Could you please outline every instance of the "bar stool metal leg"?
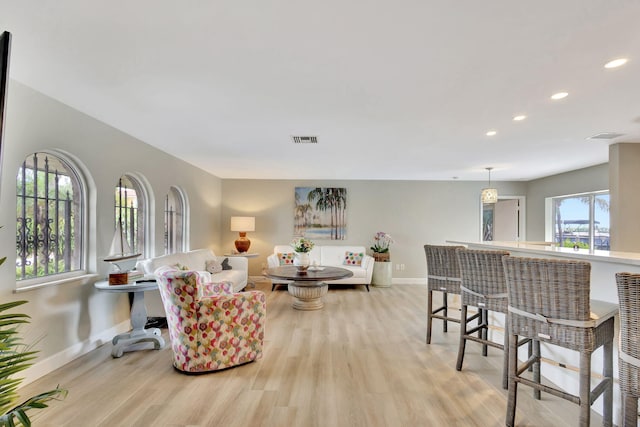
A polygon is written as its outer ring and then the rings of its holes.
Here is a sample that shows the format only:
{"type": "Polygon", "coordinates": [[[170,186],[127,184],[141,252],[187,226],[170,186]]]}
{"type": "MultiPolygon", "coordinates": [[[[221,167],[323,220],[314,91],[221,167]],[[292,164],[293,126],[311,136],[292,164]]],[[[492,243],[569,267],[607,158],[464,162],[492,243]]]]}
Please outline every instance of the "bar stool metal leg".
{"type": "Polygon", "coordinates": [[[608,427],[613,425],[612,417],[613,407],[613,342],[609,342],[603,345],[603,375],[609,380],[603,395],[603,424],[608,427]]]}
{"type": "MultiPolygon", "coordinates": [[[[483,326],[480,331],[480,338],[486,341],[488,338],[488,310],[484,309],[480,309],[481,316],[479,320],[479,324],[483,326]]],[[[485,358],[488,354],[488,345],[483,343],[482,348],[482,354],[485,358]]]]}
{"type": "Polygon", "coordinates": [[[517,351],[518,336],[510,333],[508,338],[509,342],[509,349],[508,356],[509,360],[508,377],[508,394],[507,409],[505,423],[507,427],[513,427],[515,419],[517,396],[517,389],[516,372],[518,368],[517,351]]]}
{"type": "Polygon", "coordinates": [[[433,291],[429,290],[428,292],[427,305],[427,330],[426,343],[429,344],[431,343],[431,337],[433,314],[433,310],[432,306],[433,302],[433,291]]]}
{"type": "Polygon", "coordinates": [[[579,392],[579,400],[580,410],[579,425],[586,427],[590,426],[590,391],[591,387],[590,383],[591,375],[591,353],[586,351],[580,351],[580,369],[579,392]]]}
{"type": "MultiPolygon", "coordinates": [[[[536,362],[532,365],[533,373],[533,378],[536,383],[540,384],[541,380],[541,358],[540,341],[536,340],[532,340],[532,353],[535,358],[536,362]]],[[[535,387],[533,395],[535,400],[541,400],[541,390],[536,388],[535,387]]]]}
{"type": "Polygon", "coordinates": [[[621,427],[637,427],[638,411],[638,398],[631,395],[623,393],[622,400],[622,421],[621,427]]]}
{"type": "Polygon", "coordinates": [[[503,374],[502,385],[503,389],[508,389],[509,357],[510,346],[509,343],[510,329],[507,320],[505,316],[505,325],[504,340],[503,347],[504,345],[503,364],[503,374]]]}
{"type": "Polygon", "coordinates": [[[443,324],[443,332],[448,332],[447,318],[448,316],[448,296],[447,292],[442,292],[443,304],[443,317],[444,315],[443,324]]]}
{"type": "Polygon", "coordinates": [[[463,363],[464,356],[466,344],[466,340],[465,337],[467,333],[467,321],[468,323],[467,314],[468,308],[466,305],[462,305],[461,310],[460,334],[458,354],[456,366],[457,371],[461,371],[463,363]]]}

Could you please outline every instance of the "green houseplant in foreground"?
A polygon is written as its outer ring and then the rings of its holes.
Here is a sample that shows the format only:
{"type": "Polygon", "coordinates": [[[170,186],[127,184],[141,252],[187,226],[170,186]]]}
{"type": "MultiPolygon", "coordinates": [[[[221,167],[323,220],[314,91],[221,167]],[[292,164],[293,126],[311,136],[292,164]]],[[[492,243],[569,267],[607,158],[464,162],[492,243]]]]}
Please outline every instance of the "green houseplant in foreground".
{"type": "MultiPolygon", "coordinates": [[[[36,357],[37,351],[32,350],[21,341],[18,329],[20,325],[29,323],[29,316],[21,313],[6,313],[7,311],[26,303],[28,301],[15,301],[7,303],[0,304],[0,427],[12,427],[18,425],[31,426],[31,422],[26,412],[31,409],[39,409],[46,408],[49,400],[66,398],[67,391],[58,387],[54,390],[42,393],[27,399],[21,403],[17,404],[19,397],[17,390],[23,378],[12,378],[12,376],[32,366],[32,362],[36,357]]],[[[4,262],[5,257],[0,260],[0,265],[4,262]]]]}

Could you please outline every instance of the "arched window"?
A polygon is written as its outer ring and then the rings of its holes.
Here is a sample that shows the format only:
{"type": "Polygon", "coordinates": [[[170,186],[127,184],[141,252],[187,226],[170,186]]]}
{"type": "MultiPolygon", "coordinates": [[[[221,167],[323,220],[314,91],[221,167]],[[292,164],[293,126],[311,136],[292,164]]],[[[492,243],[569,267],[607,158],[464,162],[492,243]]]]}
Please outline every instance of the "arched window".
{"type": "Polygon", "coordinates": [[[187,250],[188,222],[188,206],[186,196],[180,188],[172,186],[165,198],[165,253],[168,254],[187,250]]]}
{"type": "Polygon", "coordinates": [[[17,281],[80,271],[84,269],[84,233],[86,189],[77,168],[70,161],[52,153],[38,152],[28,156],[18,170],[16,194],[17,199],[16,248],[16,277],[17,281]]]}
{"type": "Polygon", "coordinates": [[[121,176],[115,189],[114,214],[115,224],[116,230],[119,226],[132,252],[137,253],[145,254],[145,250],[146,208],[145,203],[146,199],[143,187],[139,181],[131,175],[126,174],[121,176]]]}

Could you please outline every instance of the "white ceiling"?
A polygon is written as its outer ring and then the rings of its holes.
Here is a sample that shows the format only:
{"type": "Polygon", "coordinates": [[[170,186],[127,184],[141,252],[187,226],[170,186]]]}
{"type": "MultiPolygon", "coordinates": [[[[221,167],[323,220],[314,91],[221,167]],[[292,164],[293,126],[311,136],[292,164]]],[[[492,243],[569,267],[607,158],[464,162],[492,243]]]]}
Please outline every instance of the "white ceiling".
{"type": "Polygon", "coordinates": [[[526,180],[606,162],[610,142],[640,142],[640,1],[636,0],[454,0],[320,0],[190,0],[118,0],[106,1],[68,0],[0,1],[0,29],[13,33],[10,77],[106,123],[223,178],[311,179],[486,180],[485,167],[494,166],[494,180],[526,180]],[[318,135],[318,145],[293,144],[291,135],[318,135]],[[627,66],[605,71],[604,62],[621,56],[629,58],[627,66]],[[600,131],[625,134],[614,140],[585,140],[600,131]],[[563,101],[550,101],[550,95],[561,90],[570,93],[563,101]],[[526,121],[513,122],[513,115],[527,114],[526,121]],[[499,131],[495,137],[484,136],[489,128],[499,131]]]}

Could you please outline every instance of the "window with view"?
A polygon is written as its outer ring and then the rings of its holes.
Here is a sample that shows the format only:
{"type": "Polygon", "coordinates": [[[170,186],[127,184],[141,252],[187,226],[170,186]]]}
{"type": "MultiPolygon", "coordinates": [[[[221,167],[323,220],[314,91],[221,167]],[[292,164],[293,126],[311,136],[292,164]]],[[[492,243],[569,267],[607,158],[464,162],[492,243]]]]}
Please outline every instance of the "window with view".
{"type": "Polygon", "coordinates": [[[168,254],[186,250],[185,237],[187,234],[187,222],[185,219],[186,203],[186,199],[181,191],[175,187],[171,187],[165,199],[165,253],[168,254]]]}
{"type": "Polygon", "coordinates": [[[26,158],[18,170],[16,194],[17,199],[16,248],[16,281],[77,271],[83,269],[83,208],[84,190],[76,170],[66,161],[50,153],[34,153],[26,158]]]}
{"type": "Polygon", "coordinates": [[[588,249],[609,250],[610,246],[609,241],[610,232],[609,211],[609,191],[579,194],[552,198],[553,240],[558,246],[583,248],[588,249]]]}
{"type": "Polygon", "coordinates": [[[114,208],[115,227],[120,226],[124,237],[132,252],[137,253],[144,253],[144,199],[142,191],[142,187],[137,180],[128,175],[123,175],[119,180],[115,190],[114,201],[115,199],[114,208]]]}

